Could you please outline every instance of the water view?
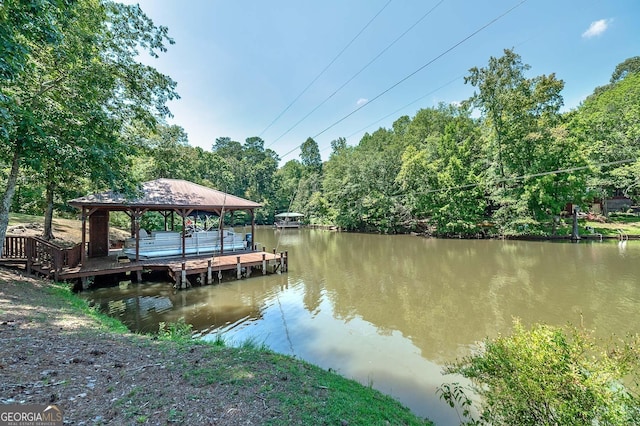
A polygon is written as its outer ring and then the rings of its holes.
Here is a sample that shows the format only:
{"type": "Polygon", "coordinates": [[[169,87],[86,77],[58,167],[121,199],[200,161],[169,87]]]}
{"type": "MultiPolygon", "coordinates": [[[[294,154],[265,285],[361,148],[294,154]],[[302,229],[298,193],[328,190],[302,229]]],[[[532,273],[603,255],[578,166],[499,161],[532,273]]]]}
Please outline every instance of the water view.
{"type": "Polygon", "coordinates": [[[147,332],[157,331],[159,322],[177,321],[181,318],[192,325],[197,338],[214,339],[221,333],[227,342],[242,342],[248,339],[264,344],[275,351],[292,355],[371,386],[398,399],[418,415],[428,417],[439,425],[459,424],[457,414],[436,396],[436,387],[445,382],[460,381],[459,377],[443,376],[440,371],[446,363],[466,354],[478,340],[510,331],[513,317],[519,317],[526,326],[538,321],[553,325],[582,324],[603,336],[638,332],[637,314],[640,310],[640,242],[602,242],[559,243],[487,240],[437,240],[405,235],[394,236],[340,233],[318,230],[260,228],[253,239],[270,250],[288,251],[290,255],[289,273],[265,276],[256,271],[251,278],[238,281],[223,279],[220,284],[175,291],[168,282],[121,283],[115,286],[96,289],[83,294],[104,312],[119,318],[133,330],[147,332]]]}

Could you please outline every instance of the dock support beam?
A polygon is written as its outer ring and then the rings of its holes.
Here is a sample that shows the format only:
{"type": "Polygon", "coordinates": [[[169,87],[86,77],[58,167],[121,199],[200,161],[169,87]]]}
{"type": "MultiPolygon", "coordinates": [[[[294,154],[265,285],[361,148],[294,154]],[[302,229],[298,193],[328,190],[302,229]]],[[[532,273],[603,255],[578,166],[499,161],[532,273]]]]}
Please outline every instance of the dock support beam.
{"type": "Polygon", "coordinates": [[[186,269],[186,265],[184,261],[181,266],[181,270],[180,281],[178,288],[186,289],[186,288],[190,287],[190,283],[187,279],[186,269]]]}
{"type": "Polygon", "coordinates": [[[242,275],[241,273],[241,269],[240,256],[237,256],[237,263],[236,267],[237,271],[237,279],[241,279],[242,275]]]}
{"type": "Polygon", "coordinates": [[[263,252],[262,255],[262,271],[263,275],[266,275],[267,273],[267,266],[266,257],[266,253],[263,252]]]}
{"type": "Polygon", "coordinates": [[[207,284],[211,284],[212,282],[212,261],[210,260],[208,260],[207,271],[207,284]]]}

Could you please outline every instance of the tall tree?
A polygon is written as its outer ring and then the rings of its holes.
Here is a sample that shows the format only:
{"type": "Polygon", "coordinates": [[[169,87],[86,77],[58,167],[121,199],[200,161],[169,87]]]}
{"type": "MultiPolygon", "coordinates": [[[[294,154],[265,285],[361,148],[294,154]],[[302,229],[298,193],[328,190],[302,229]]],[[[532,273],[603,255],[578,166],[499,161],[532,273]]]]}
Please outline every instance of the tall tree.
{"type": "Polygon", "coordinates": [[[536,227],[546,210],[531,200],[530,192],[526,190],[528,185],[538,185],[540,179],[532,175],[553,170],[554,164],[544,160],[549,146],[553,141],[550,130],[562,122],[559,110],[563,103],[560,93],[564,82],[556,79],[554,74],[527,78],[524,73],[530,69],[514,51],[507,49],[501,58],[491,57],[487,67],[471,69],[464,81],[478,88],[469,102],[479,109],[486,127],[487,151],[490,167],[486,174],[488,189],[493,203],[497,208],[493,218],[500,226],[503,233],[531,233],[531,226],[536,227]]]}
{"type": "Polygon", "coordinates": [[[188,139],[187,135],[181,127],[176,125],[160,125],[149,134],[147,141],[149,151],[152,161],[152,165],[149,178],[153,179],[162,178],[169,178],[193,180],[193,158],[195,151],[188,144],[188,139]]]}
{"type": "Polygon", "coordinates": [[[304,168],[299,160],[290,160],[283,165],[275,174],[277,184],[277,200],[275,204],[275,209],[279,212],[292,210],[301,211],[300,206],[294,203],[304,172],[304,168]]]}
{"type": "MultiPolygon", "coordinates": [[[[29,46],[25,67],[3,89],[8,102],[11,126],[6,133],[7,142],[2,153],[12,166],[3,195],[0,211],[0,245],[4,240],[8,218],[8,208],[15,189],[15,182],[21,168],[28,167],[46,178],[48,190],[53,191],[62,183],[69,185],[69,176],[86,176],[112,187],[128,184],[126,160],[127,145],[120,137],[123,127],[134,120],[153,126],[158,116],[169,114],[165,101],[175,97],[175,83],[168,77],[137,61],[139,46],[153,55],[165,50],[164,42],[172,42],[167,36],[166,28],[156,27],[138,6],[128,6],[107,1],[89,0],[59,2],[65,8],[59,11],[56,22],[61,36],[56,45],[39,45],[33,40],[25,41],[29,46]]],[[[10,7],[20,2],[5,3],[10,7]]]]}
{"type": "Polygon", "coordinates": [[[459,108],[449,105],[441,105],[436,109],[422,110],[417,113],[408,130],[419,147],[410,145],[402,155],[402,167],[398,175],[398,180],[402,185],[414,214],[420,221],[427,220],[438,235],[471,235],[478,232],[478,225],[484,214],[486,205],[481,184],[482,164],[482,151],[480,143],[480,129],[470,117],[467,108],[459,108]]]}
{"type": "MultiPolygon", "coordinates": [[[[0,156],[9,164],[9,171],[0,203],[0,251],[2,251],[8,222],[8,214],[18,178],[22,155],[23,144],[28,144],[34,133],[28,124],[29,118],[20,121],[19,117],[25,112],[20,100],[13,89],[18,79],[28,73],[35,64],[30,59],[32,51],[37,48],[46,49],[61,44],[63,28],[57,19],[72,7],[66,2],[40,0],[27,3],[17,0],[8,0],[0,3],[0,44],[4,48],[0,57],[0,141],[0,156]],[[17,131],[24,132],[18,141],[15,135],[17,131]]],[[[47,87],[39,87],[37,91],[45,91],[47,87]]]]}
{"type": "Polygon", "coordinates": [[[301,145],[301,150],[300,157],[302,165],[309,170],[310,173],[320,173],[322,166],[322,162],[317,142],[310,137],[301,145]]]}
{"type": "Polygon", "coordinates": [[[341,148],[332,154],[330,159],[325,165],[322,183],[325,197],[330,207],[328,208],[322,203],[318,204],[324,210],[331,213],[337,225],[351,230],[368,231],[377,231],[387,233],[398,231],[405,228],[408,217],[408,212],[400,195],[400,184],[395,180],[401,164],[399,160],[401,148],[396,141],[394,131],[381,128],[372,134],[365,134],[358,146],[341,148]]]}

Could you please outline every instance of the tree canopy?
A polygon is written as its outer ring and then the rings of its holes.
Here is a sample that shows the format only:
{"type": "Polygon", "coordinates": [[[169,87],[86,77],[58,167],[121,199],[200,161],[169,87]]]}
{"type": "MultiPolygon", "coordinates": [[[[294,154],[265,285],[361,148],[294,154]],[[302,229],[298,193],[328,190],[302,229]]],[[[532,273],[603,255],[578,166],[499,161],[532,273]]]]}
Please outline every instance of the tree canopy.
{"type": "Polygon", "coordinates": [[[330,157],[323,162],[317,141],[310,137],[301,144],[300,159],[283,164],[262,138],[253,135],[242,142],[221,136],[214,139],[210,150],[191,146],[183,128],[163,121],[170,114],[165,103],[177,97],[172,79],[137,61],[139,50],[158,56],[171,42],[167,28],[155,26],[139,7],[96,0],[37,0],[29,7],[11,0],[0,4],[0,38],[13,51],[0,62],[2,120],[0,154],[4,189],[0,214],[0,235],[5,233],[8,210],[52,215],[54,210],[65,213],[64,199],[107,188],[133,190],[138,182],[162,177],[186,179],[264,204],[257,214],[258,223],[270,223],[276,213],[291,210],[302,212],[308,222],[335,225],[348,230],[390,233],[418,231],[440,236],[547,235],[557,231],[558,219],[570,204],[587,208],[609,196],[640,197],[640,58],[627,58],[613,70],[609,83],[596,89],[577,109],[562,112],[564,82],[554,74],[531,76],[529,67],[515,51],[507,48],[500,57],[490,57],[485,65],[471,68],[464,80],[475,92],[460,104],[443,104],[418,110],[413,116],[399,116],[391,126],[365,134],[357,145],[348,145],[344,137],[332,140],[330,157]],[[37,27],[25,22],[41,22],[37,27]]]}

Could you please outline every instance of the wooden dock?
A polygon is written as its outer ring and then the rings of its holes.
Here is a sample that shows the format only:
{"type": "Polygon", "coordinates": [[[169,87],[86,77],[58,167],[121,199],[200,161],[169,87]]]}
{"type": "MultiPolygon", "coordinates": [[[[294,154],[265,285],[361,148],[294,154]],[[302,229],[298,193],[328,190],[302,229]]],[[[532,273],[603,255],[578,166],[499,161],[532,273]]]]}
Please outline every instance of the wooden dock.
{"type": "Polygon", "coordinates": [[[133,261],[121,255],[121,251],[111,251],[108,256],[88,258],[80,264],[78,252],[81,246],[65,249],[57,248],[49,243],[36,237],[8,237],[0,261],[1,265],[25,267],[28,273],[35,272],[60,281],[80,280],[84,289],[88,287],[95,276],[124,274],[134,272],[140,281],[144,272],[163,271],[173,280],[176,288],[188,288],[195,279],[202,284],[209,284],[214,282],[218,274],[224,271],[234,271],[237,279],[251,276],[254,270],[258,270],[263,274],[288,271],[288,252],[281,253],[252,250],[246,250],[211,256],[157,258],[133,261]]]}

